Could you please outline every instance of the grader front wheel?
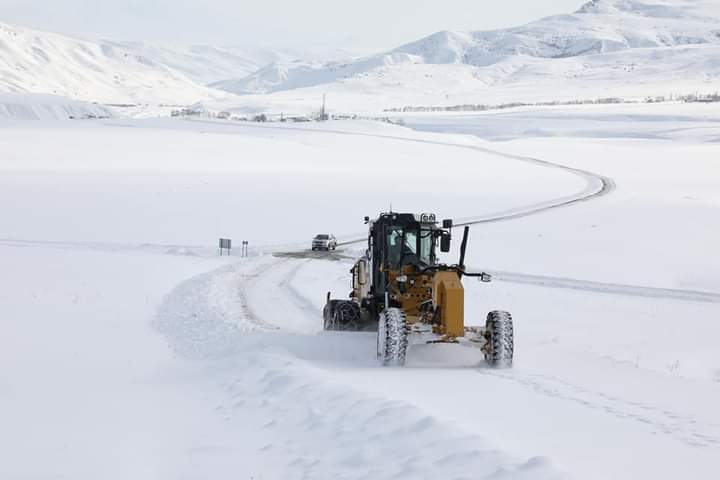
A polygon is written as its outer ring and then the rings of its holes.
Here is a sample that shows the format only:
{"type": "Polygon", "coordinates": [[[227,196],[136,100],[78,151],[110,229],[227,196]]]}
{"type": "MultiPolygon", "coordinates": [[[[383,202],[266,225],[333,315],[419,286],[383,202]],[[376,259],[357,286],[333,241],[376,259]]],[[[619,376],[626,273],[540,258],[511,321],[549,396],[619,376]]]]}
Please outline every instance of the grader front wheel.
{"type": "Polygon", "coordinates": [[[487,363],[492,367],[501,368],[507,368],[511,367],[513,363],[514,347],[514,330],[512,317],[510,313],[503,311],[493,311],[488,314],[485,333],[486,343],[483,349],[487,363]]]}
{"type": "Polygon", "coordinates": [[[405,312],[401,309],[397,308],[388,308],[379,314],[378,323],[377,350],[378,359],[383,366],[404,366],[405,362],[408,343],[407,321],[405,312]]]}

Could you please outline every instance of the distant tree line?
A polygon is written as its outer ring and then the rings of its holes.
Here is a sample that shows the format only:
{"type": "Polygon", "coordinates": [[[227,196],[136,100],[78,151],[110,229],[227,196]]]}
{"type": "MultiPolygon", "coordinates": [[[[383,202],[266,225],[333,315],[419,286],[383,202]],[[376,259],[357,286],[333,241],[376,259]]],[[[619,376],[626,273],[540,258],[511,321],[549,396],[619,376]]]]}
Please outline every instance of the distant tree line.
{"type": "Polygon", "coordinates": [[[427,112],[477,112],[524,107],[553,106],[592,105],[623,104],[654,103],[682,102],[687,103],[711,103],[720,102],[720,93],[716,92],[712,94],[696,94],[646,97],[642,99],[631,99],[619,97],[608,97],[589,99],[577,99],[565,101],[560,100],[539,102],[513,102],[498,104],[466,104],[447,106],[408,106],[397,108],[384,109],[385,112],[400,113],[427,112]]]}
{"type": "Polygon", "coordinates": [[[229,112],[225,111],[216,112],[197,107],[195,108],[183,108],[171,111],[171,117],[191,117],[226,120],[261,123],[270,122],[293,123],[299,123],[330,120],[356,120],[377,121],[399,125],[404,125],[404,120],[385,116],[365,116],[354,114],[326,114],[322,115],[315,113],[309,115],[299,114],[293,114],[289,115],[284,113],[277,114],[263,113],[251,116],[242,116],[234,115],[229,112]]]}
{"type": "MultiPolygon", "coordinates": [[[[565,101],[560,100],[539,102],[511,102],[493,105],[487,104],[467,104],[447,106],[407,106],[399,108],[384,109],[384,112],[393,113],[436,112],[477,112],[526,107],[587,105],[632,104],[644,103],[648,104],[663,103],[720,103],[720,91],[710,94],[701,94],[697,93],[680,95],[660,96],[650,96],[639,99],[616,97],[607,97],[588,99],[577,99],[565,101]]],[[[309,115],[303,114],[281,114],[262,113],[250,116],[238,116],[226,111],[215,112],[202,108],[178,108],[170,113],[174,117],[197,117],[226,120],[264,123],[265,122],[285,122],[294,123],[333,120],[359,120],[376,121],[401,125],[405,124],[402,119],[385,116],[365,116],[354,114],[331,114],[316,112],[309,115]]]]}

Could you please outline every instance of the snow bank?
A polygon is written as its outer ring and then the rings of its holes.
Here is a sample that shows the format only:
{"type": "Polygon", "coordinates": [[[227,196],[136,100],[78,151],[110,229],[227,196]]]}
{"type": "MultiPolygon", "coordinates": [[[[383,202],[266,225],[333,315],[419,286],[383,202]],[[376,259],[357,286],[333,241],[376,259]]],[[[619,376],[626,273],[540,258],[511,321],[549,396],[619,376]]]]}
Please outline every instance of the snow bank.
{"type": "Polygon", "coordinates": [[[0,120],[46,120],[50,121],[59,120],[109,118],[115,116],[109,109],[101,105],[88,103],[57,96],[45,95],[13,94],[0,94],[0,120]]]}

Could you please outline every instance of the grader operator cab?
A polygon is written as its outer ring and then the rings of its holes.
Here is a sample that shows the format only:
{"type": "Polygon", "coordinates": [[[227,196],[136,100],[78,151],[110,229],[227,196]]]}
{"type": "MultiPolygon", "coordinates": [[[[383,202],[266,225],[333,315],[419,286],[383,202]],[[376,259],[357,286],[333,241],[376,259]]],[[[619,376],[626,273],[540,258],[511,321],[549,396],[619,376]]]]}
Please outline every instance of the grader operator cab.
{"type": "Polygon", "coordinates": [[[384,213],[372,222],[368,216],[364,220],[369,226],[368,247],[364,256],[351,269],[353,288],[349,300],[334,300],[328,295],[323,314],[325,331],[377,331],[377,355],[383,365],[404,365],[408,347],[412,343],[454,343],[475,346],[481,349],[489,365],[497,367],[510,367],[513,359],[513,324],[511,314],[503,311],[490,311],[484,327],[465,326],[463,277],[476,277],[485,282],[491,281],[491,276],[485,273],[468,273],[464,264],[469,231],[469,227],[465,227],[460,252],[460,261],[455,265],[438,264],[437,247],[444,253],[450,252],[452,220],[444,220],[440,228],[434,214],[420,214],[384,213]]]}

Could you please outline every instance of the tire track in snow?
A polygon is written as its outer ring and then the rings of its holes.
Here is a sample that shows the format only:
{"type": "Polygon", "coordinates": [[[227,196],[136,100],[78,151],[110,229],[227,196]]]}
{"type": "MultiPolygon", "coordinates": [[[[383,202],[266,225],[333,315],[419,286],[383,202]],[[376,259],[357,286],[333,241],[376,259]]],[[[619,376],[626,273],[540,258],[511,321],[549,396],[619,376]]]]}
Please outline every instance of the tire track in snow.
{"type": "Polygon", "coordinates": [[[316,307],[313,303],[298,291],[295,287],[293,283],[299,271],[312,260],[306,260],[299,263],[289,271],[287,276],[283,279],[279,285],[282,288],[286,288],[291,297],[293,298],[296,304],[301,310],[314,317],[317,318],[322,315],[322,311],[316,307]]]}
{"type": "Polygon", "coordinates": [[[541,395],[575,403],[587,408],[599,411],[621,420],[633,421],[652,429],[653,433],[669,436],[691,447],[717,447],[720,443],[720,425],[709,423],[692,415],[654,406],[646,402],[629,401],[613,395],[583,387],[553,376],[520,372],[496,371],[488,369],[478,369],[478,373],[522,385],[541,395]]]}
{"type": "Polygon", "coordinates": [[[304,334],[314,334],[322,330],[321,317],[321,312],[291,284],[299,270],[310,260],[301,261],[289,258],[276,258],[276,260],[263,268],[251,282],[240,286],[249,308],[257,320],[270,325],[279,330],[304,334]],[[278,318],[278,313],[284,311],[284,318],[278,318]]]}

